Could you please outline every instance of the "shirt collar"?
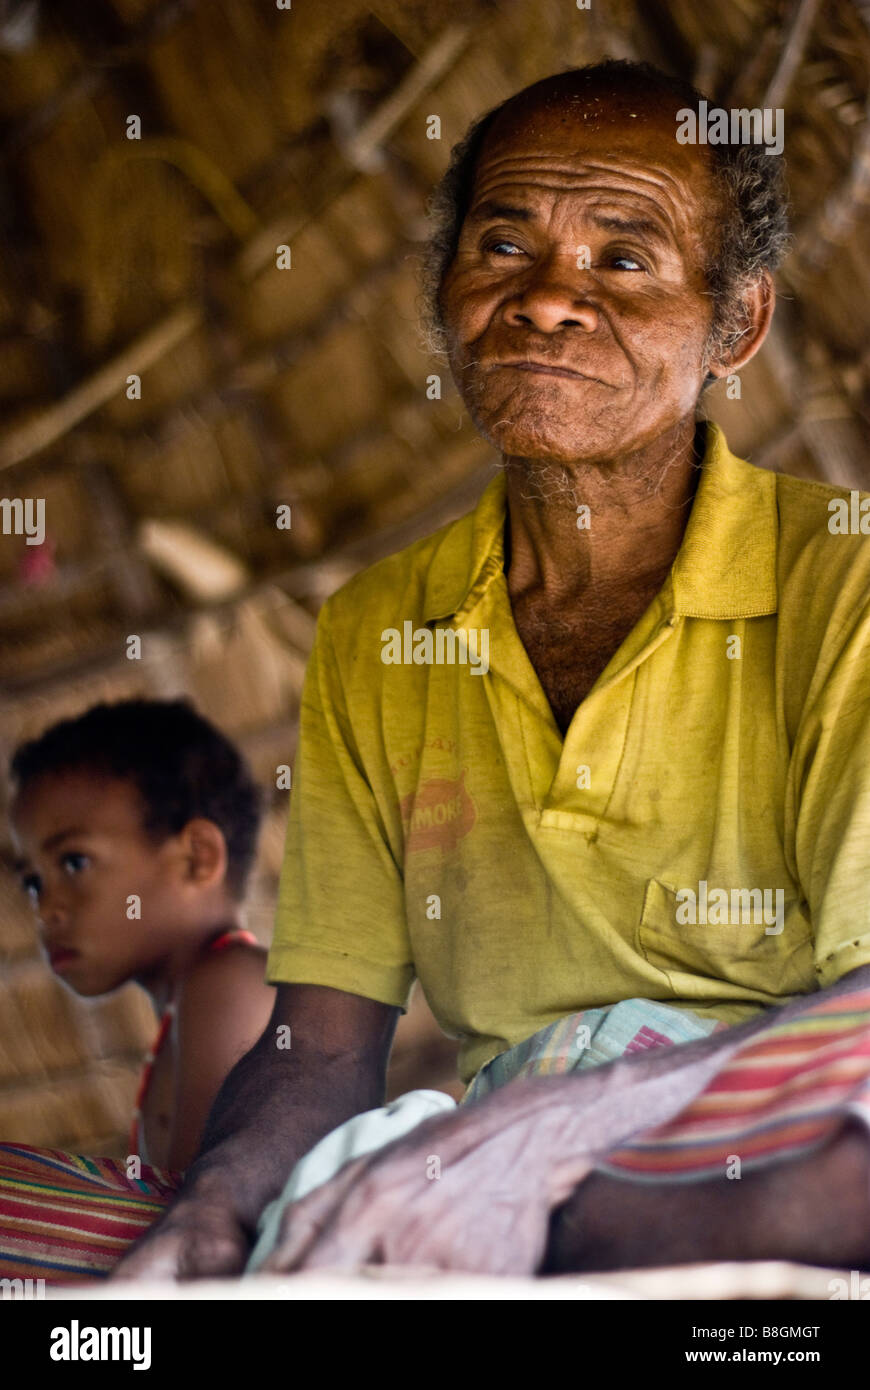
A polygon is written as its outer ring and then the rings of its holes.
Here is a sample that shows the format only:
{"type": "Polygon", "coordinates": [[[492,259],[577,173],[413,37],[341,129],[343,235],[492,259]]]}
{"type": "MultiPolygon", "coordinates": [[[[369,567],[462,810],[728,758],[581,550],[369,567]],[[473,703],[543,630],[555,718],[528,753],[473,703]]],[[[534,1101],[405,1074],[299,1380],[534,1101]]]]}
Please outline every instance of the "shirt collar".
{"type": "MultiPolygon", "coordinates": [[[[777,607],[776,561],[778,524],[775,474],[733,456],[719,427],[708,420],[706,448],[699,482],[686,530],[669,577],[673,613],[681,616],[720,619],[734,619],[773,613],[777,607]]],[[[503,569],[507,479],[501,468],[481,496],[474,510],[446,531],[429,567],[424,598],[423,622],[459,618],[472,609],[494,576],[503,569]]]]}
{"type": "Polygon", "coordinates": [[[429,568],[424,596],[423,622],[427,622],[460,616],[472,608],[488,584],[504,565],[504,527],[506,512],[506,477],[502,467],[487,485],[474,510],[449,527],[446,531],[429,568]]]}
{"type": "Polygon", "coordinates": [[[778,528],[777,483],[775,474],[733,456],[719,427],[708,420],[706,449],[696,496],[682,542],[671,570],[674,612],[682,616],[719,619],[732,619],[774,613],[777,608],[777,584],[776,573],[778,528]]]}

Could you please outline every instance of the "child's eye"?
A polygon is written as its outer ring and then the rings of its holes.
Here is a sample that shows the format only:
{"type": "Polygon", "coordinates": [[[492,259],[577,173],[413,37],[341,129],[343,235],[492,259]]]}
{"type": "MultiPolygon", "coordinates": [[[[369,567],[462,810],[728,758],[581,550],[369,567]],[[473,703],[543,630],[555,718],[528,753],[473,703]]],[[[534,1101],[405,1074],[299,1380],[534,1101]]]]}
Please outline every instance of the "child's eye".
{"type": "Polygon", "coordinates": [[[31,900],[34,906],[38,906],[42,883],[38,874],[28,874],[21,877],[21,886],[23,891],[31,900]]]}
{"type": "Polygon", "coordinates": [[[74,876],[82,871],[89,863],[88,856],[81,853],[69,851],[60,856],[60,863],[62,867],[68,875],[74,876]]]}

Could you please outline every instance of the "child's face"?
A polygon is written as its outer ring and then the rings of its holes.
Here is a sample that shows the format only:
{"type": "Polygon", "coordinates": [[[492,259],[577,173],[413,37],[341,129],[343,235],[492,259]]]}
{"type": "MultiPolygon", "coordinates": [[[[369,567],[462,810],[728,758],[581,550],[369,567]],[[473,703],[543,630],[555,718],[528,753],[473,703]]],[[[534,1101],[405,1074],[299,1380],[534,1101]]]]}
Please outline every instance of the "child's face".
{"type": "Polygon", "coordinates": [[[19,852],[19,867],[22,883],[35,905],[42,942],[53,970],[77,993],[89,996],[110,992],[129,979],[149,975],[160,967],[189,909],[184,890],[184,859],[177,836],[155,845],[142,826],[143,805],[134,783],[84,771],[71,771],[36,778],[20,792],[12,807],[12,830],[19,852]],[[141,918],[128,917],[128,899],[135,894],[141,905],[141,918]]]}

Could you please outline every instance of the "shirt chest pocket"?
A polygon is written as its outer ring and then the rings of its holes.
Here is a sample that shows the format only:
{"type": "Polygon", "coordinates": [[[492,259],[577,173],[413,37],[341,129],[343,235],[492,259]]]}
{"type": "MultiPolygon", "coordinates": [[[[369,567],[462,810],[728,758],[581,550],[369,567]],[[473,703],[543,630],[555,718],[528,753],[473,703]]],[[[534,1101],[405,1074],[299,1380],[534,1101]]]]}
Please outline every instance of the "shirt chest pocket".
{"type": "Polygon", "coordinates": [[[729,987],[723,996],[730,999],[778,998],[812,989],[815,984],[812,927],[799,900],[780,901],[781,907],[776,921],[776,900],[772,889],[767,898],[729,891],[727,908],[710,892],[707,901],[699,884],[692,896],[660,880],[652,879],[646,885],[642,915],[638,930],[638,947],[648,963],[665,975],[677,997],[712,999],[711,982],[726,982],[729,987]]]}

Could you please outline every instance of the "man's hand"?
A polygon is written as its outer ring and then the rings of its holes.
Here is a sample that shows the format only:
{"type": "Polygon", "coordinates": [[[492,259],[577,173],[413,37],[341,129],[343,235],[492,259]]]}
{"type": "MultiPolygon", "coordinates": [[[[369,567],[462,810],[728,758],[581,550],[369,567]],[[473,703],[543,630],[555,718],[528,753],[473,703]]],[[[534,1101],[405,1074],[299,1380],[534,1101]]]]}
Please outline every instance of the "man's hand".
{"type": "Polygon", "coordinates": [[[567,1163],[558,1159],[553,1141],[564,1116],[562,1104],[541,1106],[541,1088],[517,1085],[476,1105],[422,1122],[413,1132],[373,1154],[349,1162],[333,1179],[285,1210],[274,1251],[260,1269],[264,1273],[328,1267],[349,1270],[364,1264],[400,1264],[501,1274],[532,1274],[542,1261],[548,1237],[550,1215],[590,1168],[590,1156],[579,1152],[567,1163]],[[551,1163],[542,1162],[543,1153],[554,1157],[551,1163]]]}
{"type": "Polygon", "coordinates": [[[382,1104],[386,1066],[399,1009],[331,988],[311,985],[280,985],[271,1021],[259,1042],[234,1066],[217,1097],[203,1140],[203,1152],[186,1175],[184,1189],[162,1217],[116,1266],[112,1278],[177,1279],[228,1275],[240,1272],[246,1263],[261,1209],[280,1193],[295,1162],[322,1137],[354,1115],[382,1104]],[[293,1050],[276,1047],[275,1037],[292,1024],[293,1050]]]}
{"type": "Polygon", "coordinates": [[[227,1276],[241,1272],[248,1258],[250,1246],[249,1238],[230,1203],[216,1198],[181,1197],[113,1269],[110,1279],[180,1279],[227,1276]]]}

